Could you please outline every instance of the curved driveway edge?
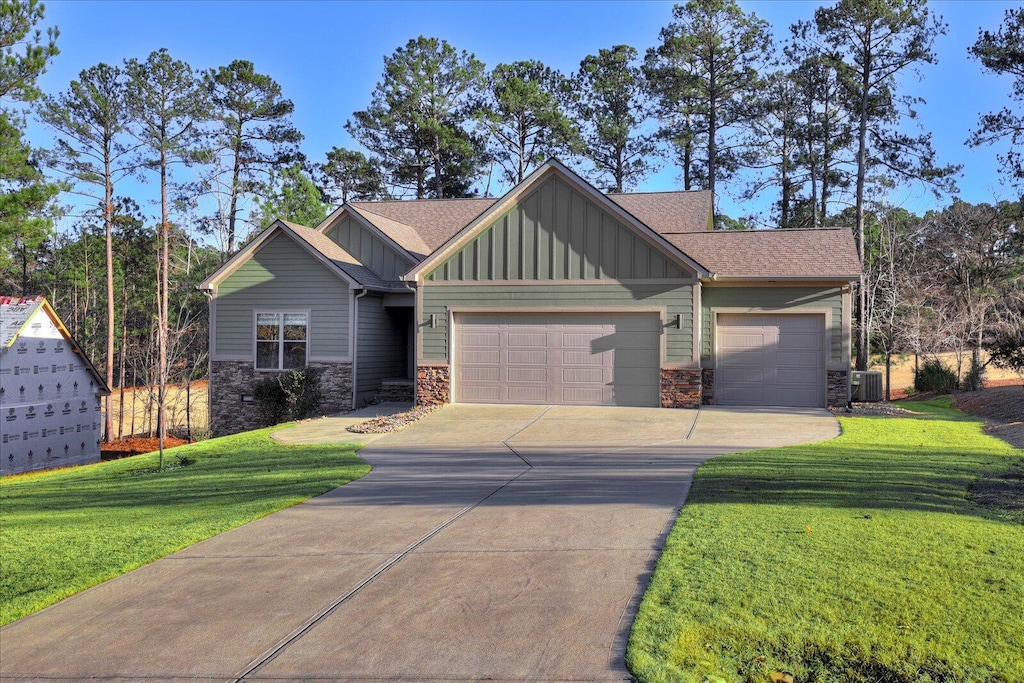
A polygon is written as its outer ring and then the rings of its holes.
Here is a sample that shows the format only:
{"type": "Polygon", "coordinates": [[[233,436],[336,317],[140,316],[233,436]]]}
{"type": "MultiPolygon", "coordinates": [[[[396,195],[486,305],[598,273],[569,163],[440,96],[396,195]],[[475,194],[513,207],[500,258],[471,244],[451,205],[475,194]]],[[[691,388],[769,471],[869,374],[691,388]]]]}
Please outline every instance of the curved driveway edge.
{"type": "Polygon", "coordinates": [[[365,448],[360,454],[376,468],[367,476],[324,495],[216,537],[89,590],[0,630],[0,679],[103,677],[124,680],[628,680],[623,660],[626,637],[646,581],[699,463],[714,455],[746,449],[824,440],[839,433],[835,419],[824,410],[705,409],[694,411],[650,409],[451,405],[365,448]]]}

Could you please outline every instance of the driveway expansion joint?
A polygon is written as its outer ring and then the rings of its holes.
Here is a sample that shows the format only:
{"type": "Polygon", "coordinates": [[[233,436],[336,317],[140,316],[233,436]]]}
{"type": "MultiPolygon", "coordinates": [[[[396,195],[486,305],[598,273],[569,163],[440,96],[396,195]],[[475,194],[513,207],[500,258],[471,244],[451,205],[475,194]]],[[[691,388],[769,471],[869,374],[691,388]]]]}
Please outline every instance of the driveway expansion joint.
{"type": "Polygon", "coordinates": [[[494,490],[476,502],[464,508],[394,556],[351,589],[320,611],[262,655],[254,660],[232,679],[233,683],[240,683],[274,660],[292,644],[301,638],[345,603],[403,559],[448,527],[530,471],[529,467],[523,470],[494,490]]]}

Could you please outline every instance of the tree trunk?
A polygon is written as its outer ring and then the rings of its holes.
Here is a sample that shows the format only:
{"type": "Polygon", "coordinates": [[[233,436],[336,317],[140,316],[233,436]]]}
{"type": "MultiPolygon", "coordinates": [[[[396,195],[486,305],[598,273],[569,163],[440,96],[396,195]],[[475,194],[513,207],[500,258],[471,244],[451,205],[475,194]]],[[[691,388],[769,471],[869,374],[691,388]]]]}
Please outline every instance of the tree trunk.
{"type": "MultiPolygon", "coordinates": [[[[867,116],[871,67],[871,58],[870,49],[866,48],[862,54],[861,88],[859,108],[859,117],[855,217],[855,239],[862,268],[864,259],[864,197],[866,178],[867,154],[867,116]]],[[[857,351],[857,370],[866,370],[869,347],[868,329],[866,316],[867,302],[864,278],[862,273],[859,297],[857,351]]]]}
{"type": "Polygon", "coordinates": [[[160,158],[161,180],[161,230],[162,240],[160,260],[160,272],[158,314],[158,371],[157,416],[157,433],[159,445],[159,469],[163,469],[165,437],[166,433],[165,414],[165,398],[167,379],[168,303],[169,232],[167,186],[167,165],[166,152],[161,150],[160,158]]]}
{"type": "MultiPolygon", "coordinates": [[[[106,381],[108,389],[113,389],[115,323],[112,233],[113,209],[112,203],[111,166],[109,151],[105,149],[105,192],[104,205],[106,273],[107,315],[106,381]]],[[[104,429],[104,442],[111,442],[112,422],[111,406],[112,406],[111,394],[104,397],[105,410],[104,429]]]]}
{"type": "Polygon", "coordinates": [[[885,383],[885,398],[886,402],[891,401],[891,351],[886,349],[885,368],[886,378],[885,383]]]}

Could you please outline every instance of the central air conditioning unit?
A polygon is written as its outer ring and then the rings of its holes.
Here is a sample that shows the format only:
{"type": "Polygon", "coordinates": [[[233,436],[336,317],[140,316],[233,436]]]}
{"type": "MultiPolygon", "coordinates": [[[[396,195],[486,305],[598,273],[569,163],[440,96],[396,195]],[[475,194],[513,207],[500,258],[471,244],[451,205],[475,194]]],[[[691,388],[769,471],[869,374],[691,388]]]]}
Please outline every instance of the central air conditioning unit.
{"type": "Polygon", "coordinates": [[[853,371],[851,377],[851,397],[853,401],[860,402],[878,402],[882,400],[882,373],[875,371],[853,371]]]}

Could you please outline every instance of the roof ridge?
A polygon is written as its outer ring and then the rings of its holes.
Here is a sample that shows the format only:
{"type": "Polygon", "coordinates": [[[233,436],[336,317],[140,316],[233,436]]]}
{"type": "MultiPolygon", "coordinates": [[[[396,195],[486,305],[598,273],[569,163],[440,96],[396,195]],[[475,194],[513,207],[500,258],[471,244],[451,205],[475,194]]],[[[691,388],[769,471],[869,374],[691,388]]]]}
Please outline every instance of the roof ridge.
{"type": "Polygon", "coordinates": [[[373,215],[413,229],[415,230],[415,226],[379,213],[372,211],[368,209],[352,205],[354,209],[360,212],[372,214],[373,215]]]}
{"type": "Polygon", "coordinates": [[[402,199],[374,200],[355,200],[347,203],[351,205],[360,204],[407,204],[417,202],[433,202],[437,203],[442,202],[471,201],[496,201],[501,198],[493,197],[467,197],[465,198],[424,198],[402,199]]]}
{"type": "Polygon", "coordinates": [[[758,228],[746,230],[697,230],[675,231],[659,231],[663,234],[747,234],[780,233],[811,232],[851,230],[853,228],[842,226],[830,226],[828,227],[806,228],[758,228]]]}

